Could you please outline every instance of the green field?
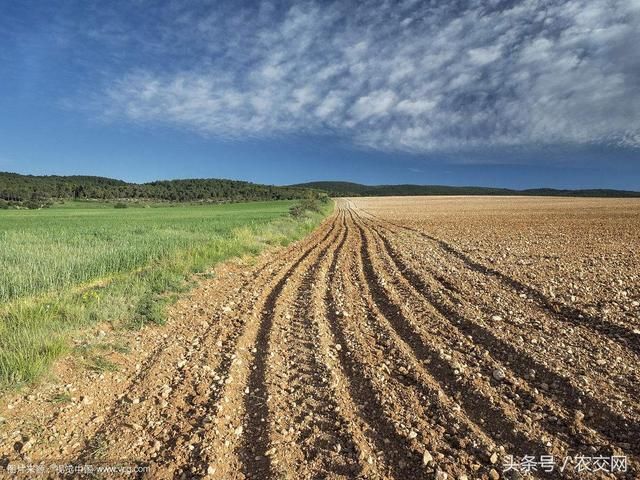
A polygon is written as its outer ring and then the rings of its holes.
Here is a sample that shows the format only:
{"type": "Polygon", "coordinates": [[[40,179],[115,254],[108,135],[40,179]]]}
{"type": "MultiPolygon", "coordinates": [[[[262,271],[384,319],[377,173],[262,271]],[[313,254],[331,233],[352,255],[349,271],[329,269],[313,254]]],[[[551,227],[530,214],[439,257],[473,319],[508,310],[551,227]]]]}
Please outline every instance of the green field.
{"type": "Polygon", "coordinates": [[[231,257],[257,253],[266,246],[286,243],[301,237],[315,227],[331,206],[326,205],[322,212],[309,212],[300,219],[293,219],[288,211],[295,201],[273,201],[220,205],[188,205],[127,208],[117,209],[110,205],[87,202],[74,202],[42,210],[0,210],[0,388],[22,384],[38,377],[57,356],[68,350],[70,333],[95,322],[111,322],[119,326],[138,327],[148,323],[163,323],[164,306],[175,298],[175,293],[186,289],[193,273],[204,271],[217,262],[231,257]]]}

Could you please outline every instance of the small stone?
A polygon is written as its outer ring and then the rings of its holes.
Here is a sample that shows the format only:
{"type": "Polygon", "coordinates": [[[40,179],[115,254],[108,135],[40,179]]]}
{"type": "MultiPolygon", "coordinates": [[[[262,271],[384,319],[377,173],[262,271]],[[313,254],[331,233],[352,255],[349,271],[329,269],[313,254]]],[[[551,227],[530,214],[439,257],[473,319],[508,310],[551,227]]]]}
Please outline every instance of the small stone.
{"type": "Polygon", "coordinates": [[[131,398],[131,403],[134,404],[139,404],[140,402],[140,398],[133,398],[132,400],[131,398]]]}
{"type": "Polygon", "coordinates": [[[493,315],[491,318],[492,321],[502,321],[503,319],[503,317],[499,315],[493,315]]]}
{"type": "Polygon", "coordinates": [[[498,459],[497,453],[495,452],[493,452],[489,459],[491,463],[492,464],[493,464],[497,463],[498,459]]]}
{"type": "Polygon", "coordinates": [[[582,411],[579,410],[575,412],[575,417],[574,415],[575,420],[577,423],[582,422],[583,419],[584,421],[585,415],[582,411]]]}
{"type": "Polygon", "coordinates": [[[499,369],[495,369],[492,374],[495,380],[500,381],[504,380],[506,377],[506,376],[505,372],[501,369],[497,368],[499,369]]]}
{"type": "Polygon", "coordinates": [[[468,478],[466,474],[463,474],[459,475],[457,480],[468,480],[468,478]]]}
{"type": "Polygon", "coordinates": [[[408,435],[408,438],[411,439],[415,439],[417,437],[417,433],[414,431],[410,431],[408,435]]]}
{"type": "Polygon", "coordinates": [[[640,302],[636,301],[632,301],[631,304],[633,307],[637,307],[640,306],[640,302]]]}
{"type": "Polygon", "coordinates": [[[336,343],[335,348],[337,351],[341,351],[342,349],[342,348],[341,344],[337,344],[336,343]]]}
{"type": "Polygon", "coordinates": [[[499,480],[500,476],[498,472],[494,469],[491,469],[489,472],[489,478],[492,480],[499,480]]]}
{"type": "Polygon", "coordinates": [[[433,457],[432,456],[428,450],[425,450],[423,454],[423,465],[427,465],[433,461],[433,457]]]}
{"type": "Polygon", "coordinates": [[[222,310],[224,314],[225,313],[230,313],[232,311],[231,307],[227,306],[224,306],[222,310]]]}
{"type": "Polygon", "coordinates": [[[207,474],[210,475],[211,475],[215,474],[216,470],[214,466],[210,465],[209,465],[207,469],[207,474]]]}
{"type": "Polygon", "coordinates": [[[596,359],[596,364],[600,366],[603,366],[607,364],[607,361],[604,359],[598,359],[597,361],[596,359]]]}
{"type": "Polygon", "coordinates": [[[242,435],[243,431],[243,426],[241,425],[237,427],[234,432],[235,435],[238,436],[242,435]]]}
{"type": "Polygon", "coordinates": [[[23,453],[24,453],[30,450],[32,447],[34,443],[35,442],[31,439],[28,439],[28,440],[24,442],[22,446],[20,448],[20,452],[23,453]]]}
{"type": "Polygon", "coordinates": [[[447,480],[448,476],[448,474],[447,473],[440,470],[437,470],[435,475],[435,479],[438,480],[447,480]]]}

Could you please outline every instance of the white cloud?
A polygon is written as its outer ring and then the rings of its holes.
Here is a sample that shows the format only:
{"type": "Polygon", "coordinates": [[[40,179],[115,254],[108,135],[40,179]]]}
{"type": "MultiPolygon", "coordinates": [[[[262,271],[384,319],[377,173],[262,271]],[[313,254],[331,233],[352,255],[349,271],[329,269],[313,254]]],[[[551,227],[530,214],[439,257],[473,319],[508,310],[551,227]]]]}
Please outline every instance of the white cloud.
{"type": "Polygon", "coordinates": [[[494,61],[500,58],[501,48],[498,44],[497,46],[493,46],[477,48],[470,49],[468,53],[473,63],[480,66],[485,65],[494,61]]]}
{"type": "Polygon", "coordinates": [[[169,124],[221,138],[270,137],[294,133],[338,133],[356,144],[379,149],[423,152],[484,146],[557,143],[578,144],[598,142],[640,147],[640,60],[631,56],[640,42],[638,3],[627,0],[525,0],[517,3],[471,1],[464,9],[451,3],[406,2],[393,5],[382,0],[358,3],[296,2],[283,10],[263,1],[255,11],[227,8],[204,15],[187,12],[177,16],[173,10],[147,32],[160,38],[151,43],[142,34],[139,40],[140,62],[105,88],[99,104],[111,118],[125,118],[138,123],[169,124]],[[177,60],[175,64],[161,61],[145,61],[143,54],[149,51],[177,60]]]}
{"type": "Polygon", "coordinates": [[[394,92],[386,90],[388,91],[376,91],[357,99],[351,111],[352,115],[357,121],[361,121],[374,118],[388,113],[390,109],[396,101],[396,96],[394,92]]]}

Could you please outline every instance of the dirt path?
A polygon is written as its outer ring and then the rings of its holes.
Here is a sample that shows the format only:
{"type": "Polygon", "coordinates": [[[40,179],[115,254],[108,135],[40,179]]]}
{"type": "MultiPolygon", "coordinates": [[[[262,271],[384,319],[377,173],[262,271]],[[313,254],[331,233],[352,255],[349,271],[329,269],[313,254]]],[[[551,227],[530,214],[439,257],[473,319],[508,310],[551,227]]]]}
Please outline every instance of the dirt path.
{"type": "Polygon", "coordinates": [[[602,473],[575,473],[571,463],[560,473],[563,458],[628,456],[628,471],[614,478],[637,478],[637,461],[640,456],[640,391],[638,338],[623,325],[603,323],[551,304],[540,294],[473,260],[443,241],[408,226],[380,218],[349,201],[339,201],[336,213],[308,238],[283,251],[264,255],[254,267],[225,265],[176,306],[168,326],[131,335],[132,353],[110,356],[120,370],[88,374],[62,364],[57,380],[5,400],[0,411],[0,466],[43,463],[95,464],[99,462],[143,465],[150,470],[140,478],[274,479],[279,478],[519,478],[512,472],[501,472],[509,457],[553,455],[557,464],[551,473],[538,466],[534,478],[611,478],[602,473]],[[497,294],[511,307],[512,316],[497,315],[493,299],[497,294]],[[605,368],[593,359],[603,355],[624,359],[605,368]],[[51,401],[64,393],[70,399],[63,403],[51,401]]]}

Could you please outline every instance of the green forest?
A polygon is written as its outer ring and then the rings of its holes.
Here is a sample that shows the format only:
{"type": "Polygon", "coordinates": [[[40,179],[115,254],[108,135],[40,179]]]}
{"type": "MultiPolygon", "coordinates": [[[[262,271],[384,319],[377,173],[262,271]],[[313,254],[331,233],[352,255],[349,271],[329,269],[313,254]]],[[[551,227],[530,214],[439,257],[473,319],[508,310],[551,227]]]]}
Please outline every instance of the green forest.
{"type": "Polygon", "coordinates": [[[210,202],[219,203],[249,201],[286,200],[305,198],[318,194],[308,188],[300,187],[284,187],[256,184],[248,182],[218,179],[197,179],[157,181],[139,184],[101,177],[89,176],[37,176],[0,172],[0,207],[21,206],[31,208],[45,207],[55,201],[72,199],[123,200],[133,200],[144,199],[173,202],[210,202]]]}

